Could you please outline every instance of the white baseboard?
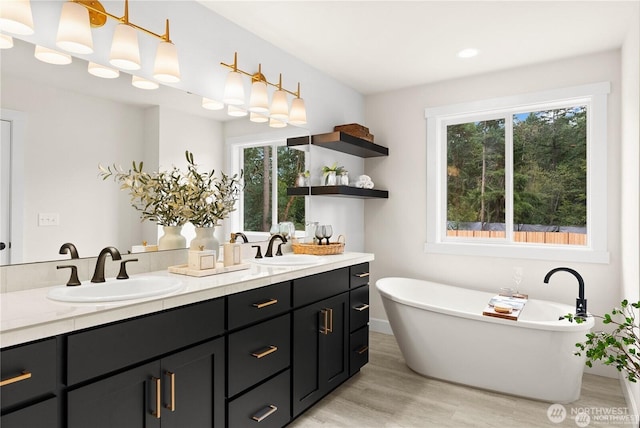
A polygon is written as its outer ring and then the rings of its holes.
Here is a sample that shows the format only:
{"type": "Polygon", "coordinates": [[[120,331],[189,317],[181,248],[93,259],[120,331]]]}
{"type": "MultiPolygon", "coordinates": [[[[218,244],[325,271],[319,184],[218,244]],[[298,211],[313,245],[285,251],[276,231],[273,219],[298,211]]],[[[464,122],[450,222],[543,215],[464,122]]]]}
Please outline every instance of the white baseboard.
{"type": "Polygon", "coordinates": [[[625,380],[624,376],[621,375],[619,376],[621,388],[627,404],[628,414],[633,415],[635,423],[629,424],[630,427],[635,427],[635,424],[639,423],[640,419],[640,411],[639,407],[640,403],[637,403],[635,397],[640,396],[636,390],[635,395],[633,389],[640,388],[640,385],[625,380]]]}
{"type": "Polygon", "coordinates": [[[388,320],[370,318],[369,323],[369,327],[370,331],[373,331],[389,335],[393,335],[393,333],[388,320]]]}

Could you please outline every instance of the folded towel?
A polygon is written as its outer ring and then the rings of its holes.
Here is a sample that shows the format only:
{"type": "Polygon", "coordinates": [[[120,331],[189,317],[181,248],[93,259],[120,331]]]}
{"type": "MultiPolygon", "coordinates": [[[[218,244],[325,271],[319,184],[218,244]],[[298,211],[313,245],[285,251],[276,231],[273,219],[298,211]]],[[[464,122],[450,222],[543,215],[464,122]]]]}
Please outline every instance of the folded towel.
{"type": "Polygon", "coordinates": [[[364,188],[365,183],[361,181],[357,181],[355,184],[356,187],[359,188],[364,188]]]}
{"type": "Polygon", "coordinates": [[[366,182],[371,181],[371,178],[367,175],[360,175],[358,179],[358,181],[366,182]]]}
{"type": "Polygon", "coordinates": [[[367,189],[373,189],[374,187],[374,183],[371,181],[367,181],[369,182],[364,183],[364,188],[367,189]]]}

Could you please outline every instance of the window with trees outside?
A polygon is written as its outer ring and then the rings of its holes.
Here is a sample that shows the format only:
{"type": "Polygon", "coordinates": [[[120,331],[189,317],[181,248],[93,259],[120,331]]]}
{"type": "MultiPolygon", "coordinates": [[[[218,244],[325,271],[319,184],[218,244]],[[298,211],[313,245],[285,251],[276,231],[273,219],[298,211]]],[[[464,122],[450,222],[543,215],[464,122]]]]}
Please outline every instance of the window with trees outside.
{"type": "Polygon", "coordinates": [[[523,257],[602,261],[606,258],[606,196],[606,98],[608,83],[545,93],[427,110],[429,170],[436,173],[429,174],[428,201],[436,208],[429,210],[436,223],[428,222],[427,251],[465,252],[523,257]]]}
{"type": "Polygon", "coordinates": [[[291,196],[287,196],[287,187],[292,187],[298,173],[305,170],[305,151],[289,148],[283,141],[256,145],[235,147],[240,169],[244,170],[244,188],[241,195],[238,213],[240,217],[240,226],[244,232],[269,232],[271,226],[283,221],[290,221],[294,223],[297,230],[304,230],[305,220],[305,198],[291,196]]]}

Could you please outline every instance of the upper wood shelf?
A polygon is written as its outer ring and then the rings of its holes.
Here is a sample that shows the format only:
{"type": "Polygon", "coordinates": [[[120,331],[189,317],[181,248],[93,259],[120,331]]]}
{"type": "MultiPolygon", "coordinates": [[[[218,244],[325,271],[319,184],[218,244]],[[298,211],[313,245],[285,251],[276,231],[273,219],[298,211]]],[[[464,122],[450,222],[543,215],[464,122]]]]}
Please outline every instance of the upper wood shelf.
{"type": "MultiPolygon", "coordinates": [[[[376,144],[360,138],[352,136],[343,132],[337,131],[324,134],[319,134],[311,136],[311,143],[323,147],[363,158],[387,156],[389,152],[388,148],[376,144]]],[[[308,137],[287,138],[287,145],[292,146],[307,145],[309,141],[308,137]]]]}

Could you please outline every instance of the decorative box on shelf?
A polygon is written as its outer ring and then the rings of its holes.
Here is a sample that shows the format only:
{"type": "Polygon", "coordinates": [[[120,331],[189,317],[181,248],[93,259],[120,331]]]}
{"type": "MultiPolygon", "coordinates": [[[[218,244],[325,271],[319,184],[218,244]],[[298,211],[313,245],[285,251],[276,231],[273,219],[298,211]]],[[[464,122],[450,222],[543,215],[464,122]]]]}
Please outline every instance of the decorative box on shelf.
{"type": "Polygon", "coordinates": [[[360,138],[373,143],[374,139],[374,135],[370,133],[368,128],[358,124],[353,123],[351,124],[338,125],[334,127],[334,131],[340,132],[344,132],[346,134],[356,137],[360,138]]]}

